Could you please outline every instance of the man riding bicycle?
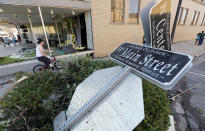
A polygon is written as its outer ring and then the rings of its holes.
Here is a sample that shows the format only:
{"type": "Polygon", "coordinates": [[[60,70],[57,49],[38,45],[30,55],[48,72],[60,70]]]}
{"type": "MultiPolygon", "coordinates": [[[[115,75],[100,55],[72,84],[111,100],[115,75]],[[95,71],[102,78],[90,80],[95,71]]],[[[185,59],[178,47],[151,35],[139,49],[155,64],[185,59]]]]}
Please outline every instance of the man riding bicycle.
{"type": "Polygon", "coordinates": [[[36,56],[38,60],[44,63],[45,63],[45,65],[50,67],[50,69],[51,67],[54,72],[53,64],[52,64],[50,59],[52,58],[44,53],[47,52],[49,52],[49,50],[44,50],[43,45],[46,43],[40,38],[37,39],[37,43],[38,45],[36,47],[36,56]]]}

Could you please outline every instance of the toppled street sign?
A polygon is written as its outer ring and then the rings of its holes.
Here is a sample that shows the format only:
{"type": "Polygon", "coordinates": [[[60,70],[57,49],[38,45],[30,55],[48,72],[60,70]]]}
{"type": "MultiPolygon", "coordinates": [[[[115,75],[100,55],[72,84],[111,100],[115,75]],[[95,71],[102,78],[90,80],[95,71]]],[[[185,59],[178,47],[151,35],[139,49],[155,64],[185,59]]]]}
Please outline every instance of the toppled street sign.
{"type": "Polygon", "coordinates": [[[182,77],[190,68],[192,65],[192,57],[188,55],[171,52],[154,48],[145,47],[134,44],[127,43],[123,43],[120,47],[117,48],[114,52],[110,54],[111,59],[122,65],[128,66],[130,68],[138,75],[146,79],[164,89],[167,90],[171,89],[182,77]]]}

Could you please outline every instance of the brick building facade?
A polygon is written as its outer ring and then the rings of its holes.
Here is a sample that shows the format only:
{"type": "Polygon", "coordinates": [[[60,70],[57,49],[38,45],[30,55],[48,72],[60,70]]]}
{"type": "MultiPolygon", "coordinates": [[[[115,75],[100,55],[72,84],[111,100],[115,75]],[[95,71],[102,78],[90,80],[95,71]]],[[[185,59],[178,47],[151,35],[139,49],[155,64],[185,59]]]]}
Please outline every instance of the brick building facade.
{"type": "MultiPolygon", "coordinates": [[[[92,0],[91,6],[92,18],[93,41],[94,45],[94,53],[95,57],[101,57],[106,56],[115,49],[123,42],[130,42],[135,43],[142,44],[142,41],[144,33],[140,16],[140,10],[144,8],[151,0],[96,0],[92,0]]],[[[176,28],[175,35],[173,43],[184,41],[187,41],[195,39],[197,33],[205,29],[205,3],[191,0],[184,0],[182,3],[178,21],[176,28]]],[[[171,25],[171,30],[172,30],[175,17],[178,5],[178,0],[172,0],[171,25]]]]}

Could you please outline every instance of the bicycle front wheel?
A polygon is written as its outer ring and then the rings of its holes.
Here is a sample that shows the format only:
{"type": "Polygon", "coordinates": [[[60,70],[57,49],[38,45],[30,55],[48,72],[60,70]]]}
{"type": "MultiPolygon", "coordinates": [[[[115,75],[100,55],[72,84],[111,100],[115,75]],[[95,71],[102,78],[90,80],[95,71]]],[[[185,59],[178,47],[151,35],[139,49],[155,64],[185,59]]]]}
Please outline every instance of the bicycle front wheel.
{"type": "Polygon", "coordinates": [[[56,61],[54,64],[55,68],[58,69],[62,69],[63,67],[63,62],[61,61],[56,61]]]}
{"type": "Polygon", "coordinates": [[[46,71],[46,67],[45,69],[44,65],[37,65],[33,68],[33,72],[36,73],[42,73],[46,71]]]}

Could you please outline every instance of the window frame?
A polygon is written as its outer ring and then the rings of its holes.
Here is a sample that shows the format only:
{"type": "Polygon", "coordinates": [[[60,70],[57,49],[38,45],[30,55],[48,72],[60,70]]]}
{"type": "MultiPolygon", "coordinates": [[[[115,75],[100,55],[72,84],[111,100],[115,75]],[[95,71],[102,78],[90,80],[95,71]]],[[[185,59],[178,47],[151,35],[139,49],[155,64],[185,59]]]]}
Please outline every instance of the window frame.
{"type": "Polygon", "coordinates": [[[196,21],[194,25],[195,26],[197,26],[198,20],[200,15],[200,11],[198,11],[198,13],[196,21]]]}
{"type": "Polygon", "coordinates": [[[180,11],[179,22],[178,20],[177,25],[182,25],[184,26],[186,22],[187,17],[189,12],[189,9],[184,7],[181,7],[181,13],[180,11]],[[184,20],[182,24],[181,24],[182,16],[184,12],[184,10],[187,10],[187,12],[186,12],[184,20]]]}
{"type": "Polygon", "coordinates": [[[183,11],[183,7],[180,7],[180,9],[179,13],[180,13],[178,17],[177,24],[178,25],[179,25],[181,18],[182,13],[183,11]]]}
{"type": "Polygon", "coordinates": [[[194,15],[190,25],[192,25],[193,27],[195,19],[197,14],[197,12],[198,11],[194,10],[194,15]]]}
{"type": "Polygon", "coordinates": [[[201,22],[201,26],[205,26],[205,12],[204,14],[201,22]]]}
{"type": "MultiPolygon", "coordinates": [[[[141,4],[141,0],[138,0],[138,11],[136,19],[137,19],[137,22],[130,22],[130,17],[131,19],[130,14],[130,3],[129,4],[129,9],[128,20],[128,24],[139,24],[139,20],[140,10],[141,4]]],[[[131,1],[129,0],[129,2],[131,1]]]]}

